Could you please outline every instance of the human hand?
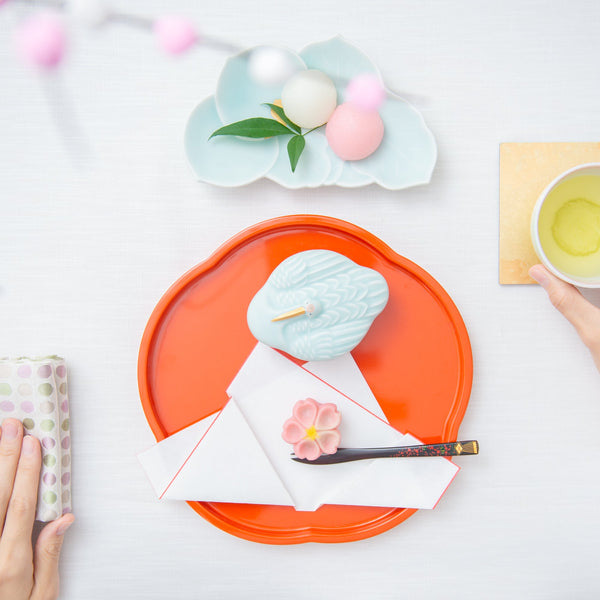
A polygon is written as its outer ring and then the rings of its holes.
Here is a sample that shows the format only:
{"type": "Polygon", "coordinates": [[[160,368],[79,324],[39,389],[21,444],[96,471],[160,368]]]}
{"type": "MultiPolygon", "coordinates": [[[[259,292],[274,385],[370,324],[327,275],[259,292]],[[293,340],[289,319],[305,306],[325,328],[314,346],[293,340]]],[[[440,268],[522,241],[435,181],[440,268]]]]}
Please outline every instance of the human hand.
{"type": "Polygon", "coordinates": [[[529,271],[529,275],[545,289],[551,302],[571,323],[575,328],[578,334],[591,353],[597,368],[600,372],[600,310],[583,297],[581,293],[573,286],[557,278],[542,265],[535,265],[529,271]]]}
{"type": "Polygon", "coordinates": [[[73,515],[67,514],[45,526],[40,533],[34,548],[31,540],[36,510],[38,485],[41,467],[41,450],[39,441],[31,435],[24,436],[22,424],[18,420],[10,418],[2,422],[0,442],[0,600],[55,600],[58,596],[59,577],[58,564],[64,533],[74,521],[73,515]]]}

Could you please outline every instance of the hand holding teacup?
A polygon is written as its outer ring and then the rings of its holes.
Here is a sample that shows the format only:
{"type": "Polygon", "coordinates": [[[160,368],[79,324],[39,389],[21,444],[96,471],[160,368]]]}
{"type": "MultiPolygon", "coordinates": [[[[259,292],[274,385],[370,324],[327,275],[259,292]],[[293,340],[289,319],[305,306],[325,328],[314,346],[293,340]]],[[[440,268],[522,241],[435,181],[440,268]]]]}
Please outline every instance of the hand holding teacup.
{"type": "Polygon", "coordinates": [[[574,326],[582,340],[591,352],[597,367],[600,372],[600,309],[585,299],[575,286],[590,288],[600,288],[600,164],[595,163],[576,167],[564,173],[551,182],[540,196],[532,213],[531,228],[532,241],[537,254],[543,264],[533,266],[528,274],[545,289],[551,302],[574,326]]]}
{"type": "Polygon", "coordinates": [[[600,372],[600,309],[588,302],[574,286],[563,281],[551,273],[542,264],[531,267],[529,275],[545,289],[551,302],[573,325],[583,342],[589,349],[597,367],[600,372]]]}

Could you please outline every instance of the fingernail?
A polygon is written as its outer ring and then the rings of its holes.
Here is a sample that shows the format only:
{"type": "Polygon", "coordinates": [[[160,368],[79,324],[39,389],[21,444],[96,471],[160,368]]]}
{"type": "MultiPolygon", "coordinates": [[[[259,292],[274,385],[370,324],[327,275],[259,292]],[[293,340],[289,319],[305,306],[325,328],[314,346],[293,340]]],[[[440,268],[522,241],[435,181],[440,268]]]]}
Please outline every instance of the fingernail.
{"type": "Polygon", "coordinates": [[[74,521],[72,520],[66,520],[68,521],[63,521],[58,527],[56,531],[56,534],[60,536],[64,535],[66,531],[70,528],[74,521]]]}
{"type": "Polygon", "coordinates": [[[8,441],[12,441],[17,437],[18,433],[18,428],[15,422],[11,420],[5,420],[2,425],[2,433],[4,438],[8,441]]]}
{"type": "Polygon", "coordinates": [[[33,439],[30,435],[26,435],[23,439],[22,446],[22,450],[24,455],[30,455],[34,454],[35,446],[34,440],[33,439]]]}
{"type": "Polygon", "coordinates": [[[531,278],[538,282],[545,290],[551,282],[546,272],[540,267],[534,266],[529,270],[529,274],[531,278]]]}

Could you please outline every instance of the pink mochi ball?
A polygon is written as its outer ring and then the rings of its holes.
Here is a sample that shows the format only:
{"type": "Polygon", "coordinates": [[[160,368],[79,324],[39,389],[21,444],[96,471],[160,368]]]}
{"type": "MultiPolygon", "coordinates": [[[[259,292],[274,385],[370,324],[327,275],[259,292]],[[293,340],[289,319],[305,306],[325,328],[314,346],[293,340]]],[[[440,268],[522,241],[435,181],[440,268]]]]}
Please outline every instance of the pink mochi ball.
{"type": "Polygon", "coordinates": [[[43,14],[34,16],[25,22],[17,31],[16,43],[20,55],[29,63],[40,67],[49,69],[58,65],[63,57],[66,45],[66,35],[61,21],[52,15],[43,14]]]}
{"type": "Polygon", "coordinates": [[[189,49],[198,39],[198,35],[192,23],[185,18],[174,15],[159,17],[154,24],[154,31],[159,44],[163,50],[170,54],[179,54],[189,49]]]}
{"type": "Polygon", "coordinates": [[[372,154],[379,146],[382,140],[384,132],[384,127],[382,119],[376,111],[364,111],[352,103],[348,102],[338,106],[328,121],[326,128],[326,137],[330,146],[335,154],[344,160],[361,160],[372,154]]]}

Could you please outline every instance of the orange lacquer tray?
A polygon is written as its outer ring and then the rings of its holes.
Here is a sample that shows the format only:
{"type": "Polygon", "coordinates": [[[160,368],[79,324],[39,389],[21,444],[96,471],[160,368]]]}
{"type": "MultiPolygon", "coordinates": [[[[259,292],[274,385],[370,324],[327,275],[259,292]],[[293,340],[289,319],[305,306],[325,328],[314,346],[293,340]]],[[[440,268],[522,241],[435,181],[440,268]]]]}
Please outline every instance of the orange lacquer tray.
{"type": "MultiPolygon", "coordinates": [[[[285,257],[309,249],[327,249],[339,252],[359,264],[376,270],[384,276],[390,288],[389,303],[352,354],[392,425],[403,432],[410,432],[426,443],[454,441],[468,403],[472,379],[472,358],[468,335],[461,316],[448,294],[426,271],[396,253],[372,234],[350,223],[323,216],[301,215],[275,218],[246,229],[229,240],[208,259],[180,278],[162,297],[151,316],[142,339],[138,367],[139,388],[144,411],[154,434],[158,441],[221,409],[228,399],[225,391],[256,343],[245,322],[248,304],[273,270],[285,257]]],[[[258,543],[285,544],[308,542],[346,542],[370,537],[392,528],[414,514],[415,509],[324,505],[315,512],[296,512],[293,507],[207,502],[188,502],[197,513],[226,532],[258,543]]]]}

